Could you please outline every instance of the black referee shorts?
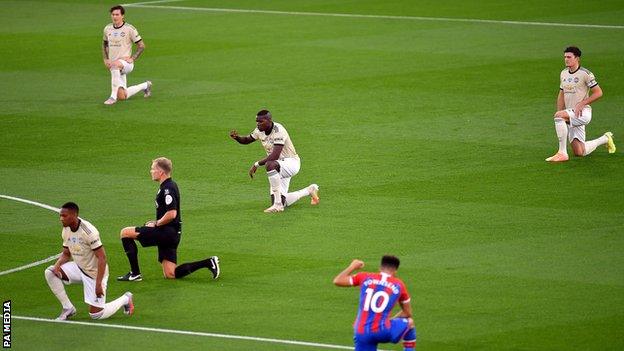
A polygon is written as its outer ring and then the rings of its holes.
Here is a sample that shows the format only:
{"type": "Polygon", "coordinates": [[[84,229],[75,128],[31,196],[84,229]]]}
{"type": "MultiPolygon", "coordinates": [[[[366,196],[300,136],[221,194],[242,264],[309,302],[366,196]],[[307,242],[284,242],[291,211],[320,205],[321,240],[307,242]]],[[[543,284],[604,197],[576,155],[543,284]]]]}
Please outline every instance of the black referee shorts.
{"type": "Polygon", "coordinates": [[[177,229],[171,226],[155,227],[136,227],[135,229],[139,234],[137,239],[143,247],[158,246],[158,260],[161,264],[164,259],[177,264],[177,248],[179,244],[181,236],[181,232],[177,229]]]}

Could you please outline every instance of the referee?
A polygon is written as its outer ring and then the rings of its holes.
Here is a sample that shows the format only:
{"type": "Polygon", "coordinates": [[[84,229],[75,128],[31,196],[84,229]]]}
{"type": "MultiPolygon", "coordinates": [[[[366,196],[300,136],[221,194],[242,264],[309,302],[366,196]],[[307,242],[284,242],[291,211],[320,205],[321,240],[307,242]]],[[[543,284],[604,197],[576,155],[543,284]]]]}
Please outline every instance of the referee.
{"type": "Polygon", "coordinates": [[[208,268],[212,273],[214,280],[220,276],[219,258],[215,256],[199,261],[177,265],[177,249],[181,236],[181,224],[180,197],[177,184],[171,179],[172,163],[169,159],[161,157],[152,161],[150,172],[152,180],[160,182],[160,187],[156,197],[156,221],[148,221],[143,227],[125,227],[120,234],[122,243],[130,264],[131,270],[126,275],[118,277],[118,281],[141,281],[142,277],[138,262],[138,250],[135,240],[139,241],[143,247],[158,246],[158,260],[162,266],[164,277],[170,279],[176,279],[181,278],[201,268],[208,268]]]}

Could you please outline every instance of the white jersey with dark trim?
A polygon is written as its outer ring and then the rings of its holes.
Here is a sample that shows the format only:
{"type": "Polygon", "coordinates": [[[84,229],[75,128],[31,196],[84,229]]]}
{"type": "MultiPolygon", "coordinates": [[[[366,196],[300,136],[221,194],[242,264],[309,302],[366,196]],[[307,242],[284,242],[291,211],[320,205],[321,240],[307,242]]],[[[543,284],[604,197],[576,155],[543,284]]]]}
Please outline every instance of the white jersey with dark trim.
{"type": "Polygon", "coordinates": [[[564,92],[565,107],[568,109],[574,109],[577,104],[588,97],[590,89],[598,85],[598,84],[593,73],[583,67],[579,67],[576,71],[570,72],[567,67],[560,73],[560,89],[564,92]]]}
{"type": "Polygon", "coordinates": [[[132,52],[132,45],[142,40],[142,39],[137,30],[133,25],[124,22],[120,27],[115,27],[113,23],[108,24],[104,29],[103,34],[103,41],[108,42],[109,54],[109,59],[113,61],[122,58],[131,56],[132,52]]]}
{"type": "Polygon", "coordinates": [[[261,142],[267,154],[270,155],[274,145],[284,145],[280,155],[279,159],[290,158],[299,158],[287,130],[279,123],[273,122],[273,127],[268,136],[265,132],[261,132],[257,127],[251,134],[251,137],[261,142]]]}
{"type": "Polygon", "coordinates": [[[63,247],[68,248],[74,261],[83,272],[84,273],[94,279],[96,279],[98,270],[98,260],[93,250],[100,248],[102,244],[98,230],[89,222],[81,219],[78,229],[74,232],[70,227],[63,227],[62,233],[63,247]]]}

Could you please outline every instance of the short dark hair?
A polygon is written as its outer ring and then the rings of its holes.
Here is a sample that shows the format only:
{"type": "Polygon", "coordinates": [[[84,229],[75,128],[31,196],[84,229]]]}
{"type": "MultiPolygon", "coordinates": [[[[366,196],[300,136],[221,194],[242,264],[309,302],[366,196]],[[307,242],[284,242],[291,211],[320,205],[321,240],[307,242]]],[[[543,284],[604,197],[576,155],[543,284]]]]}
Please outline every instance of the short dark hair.
{"type": "Polygon", "coordinates": [[[395,270],[399,268],[400,262],[399,258],[395,256],[391,255],[384,255],[381,260],[381,266],[395,269],[395,270]]]}
{"type": "Polygon", "coordinates": [[[256,116],[259,117],[272,118],[270,111],[263,109],[258,112],[256,116]]]}
{"type": "Polygon", "coordinates": [[[123,15],[125,14],[125,10],[123,6],[119,5],[117,5],[110,8],[110,13],[111,13],[116,10],[120,10],[121,14],[123,15]]]}
{"type": "Polygon", "coordinates": [[[67,202],[61,206],[62,209],[66,209],[74,211],[77,213],[79,213],[79,207],[76,203],[72,202],[67,202]]]}
{"type": "Polygon", "coordinates": [[[570,46],[564,49],[564,53],[571,53],[576,57],[581,57],[581,51],[578,47],[572,46],[570,46]]]}

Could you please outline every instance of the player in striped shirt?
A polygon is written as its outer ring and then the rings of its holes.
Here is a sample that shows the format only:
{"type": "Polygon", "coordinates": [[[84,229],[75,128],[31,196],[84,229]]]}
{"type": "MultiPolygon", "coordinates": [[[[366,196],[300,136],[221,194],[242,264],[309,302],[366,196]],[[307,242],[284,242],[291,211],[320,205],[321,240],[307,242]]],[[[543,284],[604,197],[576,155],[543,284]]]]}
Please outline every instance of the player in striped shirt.
{"type": "Polygon", "coordinates": [[[364,267],[364,262],[356,259],[344,270],[334,278],[334,284],[341,287],[360,286],[360,297],[357,317],[354,323],[354,342],[356,351],[376,351],[378,343],[397,343],[403,339],[404,351],[414,351],[416,344],[416,335],[410,302],[410,297],[403,282],[395,276],[400,263],[398,257],[386,255],[381,258],[380,273],[362,272],[352,275],[353,272],[364,267]],[[390,313],[398,301],[401,311],[390,319],[390,313]]]}

